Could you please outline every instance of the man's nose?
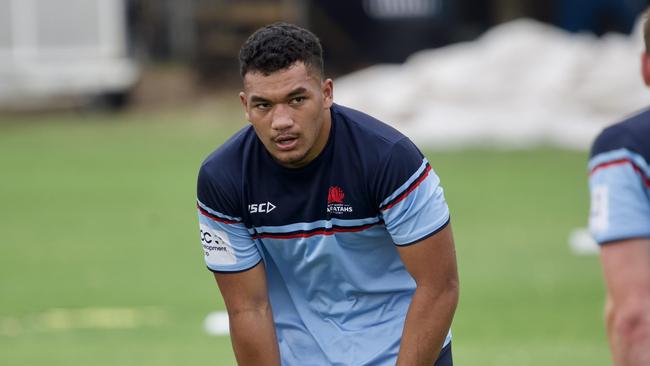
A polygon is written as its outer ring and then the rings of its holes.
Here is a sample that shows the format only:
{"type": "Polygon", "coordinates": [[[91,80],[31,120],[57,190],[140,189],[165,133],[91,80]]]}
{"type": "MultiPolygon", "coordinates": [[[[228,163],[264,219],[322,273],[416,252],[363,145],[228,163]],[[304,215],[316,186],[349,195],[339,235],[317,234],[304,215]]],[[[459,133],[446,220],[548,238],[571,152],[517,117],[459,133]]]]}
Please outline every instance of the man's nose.
{"type": "Polygon", "coordinates": [[[290,128],[293,124],[293,120],[290,112],[289,107],[283,104],[277,104],[274,109],[272,117],[272,122],[271,127],[276,130],[284,130],[290,128]]]}

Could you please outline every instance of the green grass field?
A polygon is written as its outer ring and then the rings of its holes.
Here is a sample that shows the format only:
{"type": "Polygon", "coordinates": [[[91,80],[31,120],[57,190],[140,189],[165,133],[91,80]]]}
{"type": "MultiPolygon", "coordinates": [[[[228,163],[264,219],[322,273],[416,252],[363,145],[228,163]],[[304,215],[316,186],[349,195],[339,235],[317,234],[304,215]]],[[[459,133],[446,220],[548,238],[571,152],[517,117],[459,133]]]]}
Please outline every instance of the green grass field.
{"type": "MultiPolygon", "coordinates": [[[[195,209],[195,175],[201,159],[241,125],[239,110],[219,102],[215,107],[151,113],[137,112],[115,116],[58,114],[45,116],[0,116],[0,364],[9,366],[28,365],[235,365],[228,338],[207,336],[201,326],[209,311],[223,308],[223,302],[202,260],[195,209]]],[[[609,359],[602,323],[603,286],[597,257],[579,257],[570,253],[566,239],[571,228],[585,225],[588,206],[585,171],[586,153],[542,149],[519,152],[476,150],[427,154],[444,185],[452,214],[461,278],[461,299],[454,323],[454,356],[457,365],[608,365],[609,359]]]]}

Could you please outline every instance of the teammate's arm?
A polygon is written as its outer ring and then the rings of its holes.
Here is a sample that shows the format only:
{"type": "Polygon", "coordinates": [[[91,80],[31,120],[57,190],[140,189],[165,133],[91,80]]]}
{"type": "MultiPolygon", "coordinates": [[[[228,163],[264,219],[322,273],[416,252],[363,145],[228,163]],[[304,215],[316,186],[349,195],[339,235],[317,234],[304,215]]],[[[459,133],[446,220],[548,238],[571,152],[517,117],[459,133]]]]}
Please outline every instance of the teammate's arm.
{"type": "Polygon", "coordinates": [[[650,365],[650,238],[641,238],[607,243],[601,247],[601,257],[607,289],[606,322],[609,341],[615,366],[633,366],[650,365]]]}
{"type": "Polygon", "coordinates": [[[397,363],[397,365],[421,365],[432,366],[437,358],[451,324],[458,300],[459,288],[455,250],[450,224],[436,234],[414,244],[402,247],[398,247],[398,251],[407,269],[416,282],[416,289],[406,316],[397,363]]]}
{"type": "Polygon", "coordinates": [[[268,294],[264,264],[260,262],[250,270],[236,273],[213,273],[225,302],[229,317],[231,339],[238,365],[242,366],[253,365],[266,365],[279,366],[280,362],[278,345],[268,294]]]}

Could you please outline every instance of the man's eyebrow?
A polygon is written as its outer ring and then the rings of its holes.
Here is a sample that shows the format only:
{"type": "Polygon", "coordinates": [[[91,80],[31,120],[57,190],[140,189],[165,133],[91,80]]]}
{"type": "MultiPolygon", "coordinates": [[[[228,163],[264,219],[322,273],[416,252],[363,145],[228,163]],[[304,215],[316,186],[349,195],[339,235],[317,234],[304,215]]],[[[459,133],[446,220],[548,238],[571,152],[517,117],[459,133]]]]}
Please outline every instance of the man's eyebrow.
{"type": "Polygon", "coordinates": [[[254,96],[251,96],[250,101],[254,103],[255,102],[268,102],[270,101],[262,97],[256,95],[252,95],[254,96]]]}
{"type": "Polygon", "coordinates": [[[295,89],[288,94],[287,97],[293,97],[297,95],[306,93],[307,91],[307,89],[303,87],[299,87],[295,89]]]}
{"type": "MultiPolygon", "coordinates": [[[[287,94],[286,97],[287,99],[306,93],[308,90],[304,87],[298,87],[287,94]]],[[[250,98],[250,102],[254,103],[259,102],[270,102],[270,100],[260,96],[256,95],[252,95],[250,98]]]]}

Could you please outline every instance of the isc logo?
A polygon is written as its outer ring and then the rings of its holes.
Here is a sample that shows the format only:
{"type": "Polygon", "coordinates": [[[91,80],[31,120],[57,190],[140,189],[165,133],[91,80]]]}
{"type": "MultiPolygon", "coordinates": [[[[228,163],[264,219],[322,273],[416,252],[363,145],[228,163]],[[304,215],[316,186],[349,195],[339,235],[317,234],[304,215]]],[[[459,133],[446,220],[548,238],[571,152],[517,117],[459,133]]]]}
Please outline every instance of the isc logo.
{"type": "Polygon", "coordinates": [[[248,207],[250,213],[270,213],[274,208],[275,210],[276,206],[270,202],[266,202],[266,203],[253,204],[249,204],[248,207]]]}

